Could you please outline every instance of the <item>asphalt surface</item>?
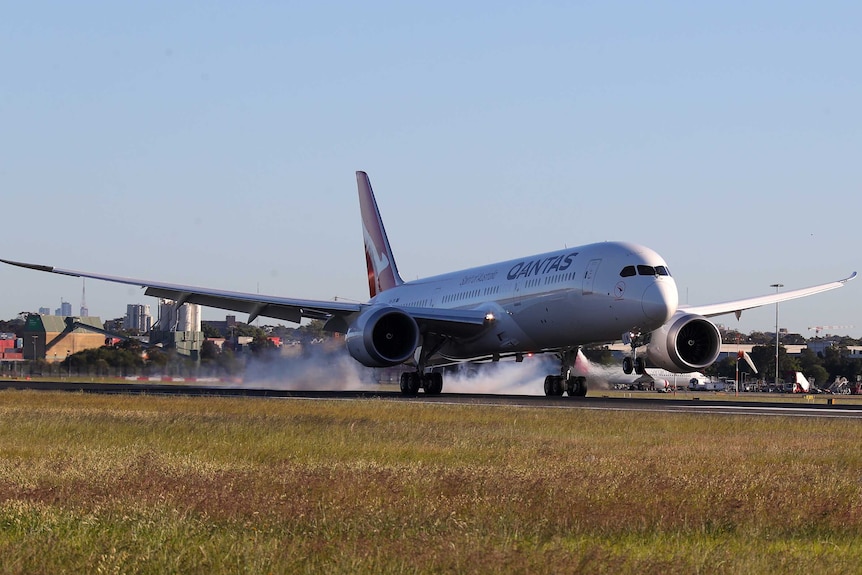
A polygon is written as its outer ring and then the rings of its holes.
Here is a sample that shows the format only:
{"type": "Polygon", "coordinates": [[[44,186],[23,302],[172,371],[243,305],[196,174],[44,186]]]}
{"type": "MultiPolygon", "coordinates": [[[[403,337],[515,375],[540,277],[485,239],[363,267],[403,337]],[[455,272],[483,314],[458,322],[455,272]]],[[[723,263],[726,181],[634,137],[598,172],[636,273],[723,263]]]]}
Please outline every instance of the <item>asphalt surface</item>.
{"type": "Polygon", "coordinates": [[[158,383],[83,383],[59,381],[0,380],[0,389],[18,389],[113,394],[179,395],[188,396],[289,398],[311,400],[343,400],[376,398],[381,400],[470,405],[487,405],[563,409],[578,409],[713,414],[729,414],[862,419],[862,404],[847,401],[846,396],[816,396],[816,401],[802,403],[783,401],[779,398],[755,401],[738,398],[704,399],[688,394],[683,397],[660,397],[648,392],[633,392],[626,397],[603,396],[601,391],[590,392],[586,398],[450,393],[432,396],[421,393],[413,397],[407,397],[396,391],[333,391],[293,390],[158,383]]]}

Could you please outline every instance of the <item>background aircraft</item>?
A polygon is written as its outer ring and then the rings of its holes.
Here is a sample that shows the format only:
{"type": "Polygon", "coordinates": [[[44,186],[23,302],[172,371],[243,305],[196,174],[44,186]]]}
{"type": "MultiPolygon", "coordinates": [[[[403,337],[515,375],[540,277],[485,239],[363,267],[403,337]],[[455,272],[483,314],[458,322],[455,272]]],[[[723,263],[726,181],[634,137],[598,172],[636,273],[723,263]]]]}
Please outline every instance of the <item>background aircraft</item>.
{"type": "Polygon", "coordinates": [[[146,295],[174,300],[178,306],[187,302],[248,313],[250,323],[260,315],[298,323],[303,319],[324,320],[328,331],[343,333],[351,356],[367,367],[384,367],[405,364],[414,367],[401,375],[401,391],[413,395],[421,389],[432,395],[442,392],[443,372],[434,368],[465,361],[495,361],[507,356],[519,360],[527,353],[556,353],[561,371],[545,377],[544,390],[547,395],[584,396],[587,391],[586,378],[572,371],[581,344],[624,340],[632,344],[632,354],[623,365],[625,371],[642,373],[647,365],[682,373],[697,371],[716,361],[721,343],[718,328],[707,318],[828,291],[842,286],[855,277],[786,292],[703,306],[679,306],[677,286],[663,257],[647,247],[627,242],[604,242],[569,248],[406,282],[400,277],[367,174],[356,172],[364,238],[370,298],[367,304],[297,299],[227,291],[91,273],[4,260],[8,264],[52,273],[143,286],[146,295]]]}

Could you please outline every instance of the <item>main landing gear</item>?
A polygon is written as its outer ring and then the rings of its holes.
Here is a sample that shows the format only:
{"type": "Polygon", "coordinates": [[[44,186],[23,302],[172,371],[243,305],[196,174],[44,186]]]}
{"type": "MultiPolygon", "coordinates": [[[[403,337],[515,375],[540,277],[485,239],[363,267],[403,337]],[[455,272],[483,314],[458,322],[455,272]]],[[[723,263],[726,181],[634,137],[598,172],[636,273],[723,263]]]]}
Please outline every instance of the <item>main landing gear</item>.
{"type": "Polygon", "coordinates": [[[571,397],[585,397],[587,392],[586,378],[582,376],[575,376],[571,374],[571,368],[574,364],[578,352],[578,348],[563,350],[556,356],[560,359],[561,365],[561,370],[560,375],[549,375],[545,378],[544,385],[544,392],[546,396],[562,396],[565,392],[571,397]]]}
{"type": "Polygon", "coordinates": [[[425,393],[429,395],[438,395],[442,392],[443,382],[442,372],[433,372],[421,374],[417,371],[413,372],[402,372],[400,379],[400,387],[402,394],[412,396],[417,395],[420,389],[424,389],[425,393]]]}
{"type": "Polygon", "coordinates": [[[420,350],[416,371],[402,373],[400,379],[400,389],[403,395],[414,396],[418,394],[419,390],[423,389],[426,395],[438,395],[442,392],[443,382],[443,373],[434,371],[424,372],[429,358],[439,351],[445,342],[445,338],[426,334],[426,340],[420,350]]]}

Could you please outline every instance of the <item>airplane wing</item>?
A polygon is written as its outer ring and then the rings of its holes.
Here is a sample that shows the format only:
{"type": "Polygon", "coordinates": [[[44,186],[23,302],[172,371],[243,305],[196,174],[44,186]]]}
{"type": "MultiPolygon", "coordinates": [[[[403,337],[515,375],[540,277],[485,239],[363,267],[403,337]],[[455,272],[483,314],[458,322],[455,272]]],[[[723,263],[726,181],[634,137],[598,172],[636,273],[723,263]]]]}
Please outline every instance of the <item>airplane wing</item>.
{"type": "MultiPolygon", "coordinates": [[[[74,277],[79,277],[137,286],[145,288],[145,295],[174,300],[177,304],[192,303],[210,307],[248,313],[250,324],[258,315],[298,323],[304,318],[326,321],[334,317],[341,318],[358,313],[371,305],[351,302],[323,301],[288,298],[166,283],[57,268],[52,266],[24,263],[0,258],[0,262],[24,268],[74,277]]],[[[478,310],[455,310],[405,307],[401,309],[413,317],[423,332],[436,332],[459,336],[469,336],[481,330],[487,322],[486,312],[478,310]]],[[[347,331],[346,321],[332,323],[335,331],[347,331]]]]}
{"type": "Polygon", "coordinates": [[[738,319],[744,310],[804,297],[842,287],[856,277],[857,273],[853,272],[850,276],[844,279],[815,286],[738,300],[712,304],[690,306],[681,304],[677,309],[706,317],[712,317],[731,313],[735,314],[738,319]]]}
{"type": "Polygon", "coordinates": [[[362,310],[362,304],[348,302],[304,300],[221,290],[157,282],[139,279],[105,275],[0,259],[3,263],[34,270],[76,277],[88,278],[124,284],[139,286],[146,289],[144,295],[175,300],[177,304],[190,303],[248,313],[250,322],[261,315],[298,323],[304,318],[325,320],[335,315],[348,315],[362,310]]]}

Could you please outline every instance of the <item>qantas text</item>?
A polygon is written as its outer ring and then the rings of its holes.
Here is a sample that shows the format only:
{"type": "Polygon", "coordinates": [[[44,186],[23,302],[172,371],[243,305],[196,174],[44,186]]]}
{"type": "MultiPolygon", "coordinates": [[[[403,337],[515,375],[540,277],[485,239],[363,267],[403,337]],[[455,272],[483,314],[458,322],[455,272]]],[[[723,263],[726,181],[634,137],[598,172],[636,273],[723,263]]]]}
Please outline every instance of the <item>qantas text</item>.
{"type": "Polygon", "coordinates": [[[579,252],[574,252],[569,254],[557,256],[536,260],[519,262],[510,269],[507,275],[507,279],[512,280],[523,277],[528,277],[567,270],[571,265],[574,258],[579,252]]]}

